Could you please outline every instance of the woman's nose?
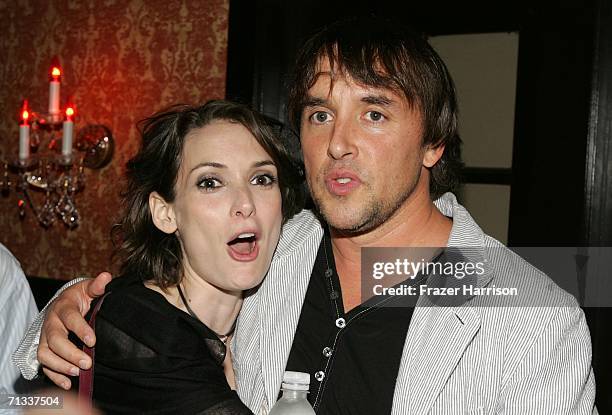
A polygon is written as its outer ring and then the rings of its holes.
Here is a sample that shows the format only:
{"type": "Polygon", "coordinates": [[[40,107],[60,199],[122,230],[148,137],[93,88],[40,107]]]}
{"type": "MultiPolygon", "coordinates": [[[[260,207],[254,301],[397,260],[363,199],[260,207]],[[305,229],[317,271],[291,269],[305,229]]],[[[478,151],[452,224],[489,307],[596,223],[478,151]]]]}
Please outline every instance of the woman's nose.
{"type": "Polygon", "coordinates": [[[251,193],[249,189],[242,188],[237,191],[235,200],[232,206],[231,213],[230,211],[231,216],[239,216],[248,217],[252,216],[255,212],[255,205],[251,193]]]}

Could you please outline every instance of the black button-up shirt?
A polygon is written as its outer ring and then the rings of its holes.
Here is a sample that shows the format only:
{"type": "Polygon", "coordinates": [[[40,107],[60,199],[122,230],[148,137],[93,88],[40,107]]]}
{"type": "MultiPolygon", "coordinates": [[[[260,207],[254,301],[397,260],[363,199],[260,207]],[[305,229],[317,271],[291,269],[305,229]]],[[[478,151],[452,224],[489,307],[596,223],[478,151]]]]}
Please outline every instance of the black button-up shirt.
{"type": "Polygon", "coordinates": [[[402,298],[377,296],[361,304],[348,312],[344,311],[342,295],[329,237],[327,233],[322,240],[311,276],[286,369],[310,373],[311,377],[309,400],[318,414],[387,414],[391,412],[394,391],[404,345],[413,308],[402,303],[402,298]]]}

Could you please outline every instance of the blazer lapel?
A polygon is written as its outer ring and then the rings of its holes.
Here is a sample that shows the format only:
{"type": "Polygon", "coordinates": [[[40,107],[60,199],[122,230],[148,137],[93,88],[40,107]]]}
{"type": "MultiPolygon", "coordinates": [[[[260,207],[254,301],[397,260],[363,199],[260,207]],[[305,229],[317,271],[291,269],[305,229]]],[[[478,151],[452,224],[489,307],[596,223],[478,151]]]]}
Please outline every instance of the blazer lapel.
{"type": "MultiPolygon", "coordinates": [[[[462,304],[451,304],[444,307],[430,303],[427,298],[419,298],[411,320],[400,366],[394,394],[392,414],[412,414],[419,415],[428,413],[467,349],[480,329],[481,321],[468,297],[462,299],[462,304]]],[[[484,234],[465,209],[460,205],[452,193],[447,193],[434,202],[442,214],[453,218],[453,225],[447,246],[457,248],[459,253],[474,263],[481,262],[485,264],[485,274],[477,278],[475,285],[480,288],[488,285],[493,278],[493,272],[487,265],[487,254],[484,234]]]]}
{"type": "Polygon", "coordinates": [[[262,368],[266,399],[270,408],[277,400],[284,372],[298,322],[303,301],[306,293],[322,232],[318,231],[314,238],[310,238],[299,251],[282,257],[273,262],[269,272],[259,306],[261,326],[260,345],[262,368]]]}

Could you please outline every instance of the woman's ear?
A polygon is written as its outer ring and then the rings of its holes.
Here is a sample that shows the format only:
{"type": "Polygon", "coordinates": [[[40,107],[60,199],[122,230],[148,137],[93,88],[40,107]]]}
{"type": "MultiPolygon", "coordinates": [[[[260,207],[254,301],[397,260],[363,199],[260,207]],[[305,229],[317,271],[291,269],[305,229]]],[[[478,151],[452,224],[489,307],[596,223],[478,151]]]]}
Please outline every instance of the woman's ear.
{"type": "Polygon", "coordinates": [[[149,196],[149,206],[153,221],[156,227],[164,233],[171,234],[175,232],[177,228],[174,212],[172,204],[168,203],[165,199],[156,192],[152,192],[149,196]]]}

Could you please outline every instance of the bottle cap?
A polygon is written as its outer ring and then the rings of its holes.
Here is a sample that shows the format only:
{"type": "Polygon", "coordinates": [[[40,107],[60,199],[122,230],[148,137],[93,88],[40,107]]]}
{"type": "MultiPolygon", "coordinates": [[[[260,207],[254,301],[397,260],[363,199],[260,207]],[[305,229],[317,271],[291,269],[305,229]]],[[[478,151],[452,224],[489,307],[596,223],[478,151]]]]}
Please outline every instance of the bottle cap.
{"type": "Polygon", "coordinates": [[[286,371],[283,376],[282,388],[285,389],[308,391],[310,382],[310,374],[301,372],[286,371]]]}

